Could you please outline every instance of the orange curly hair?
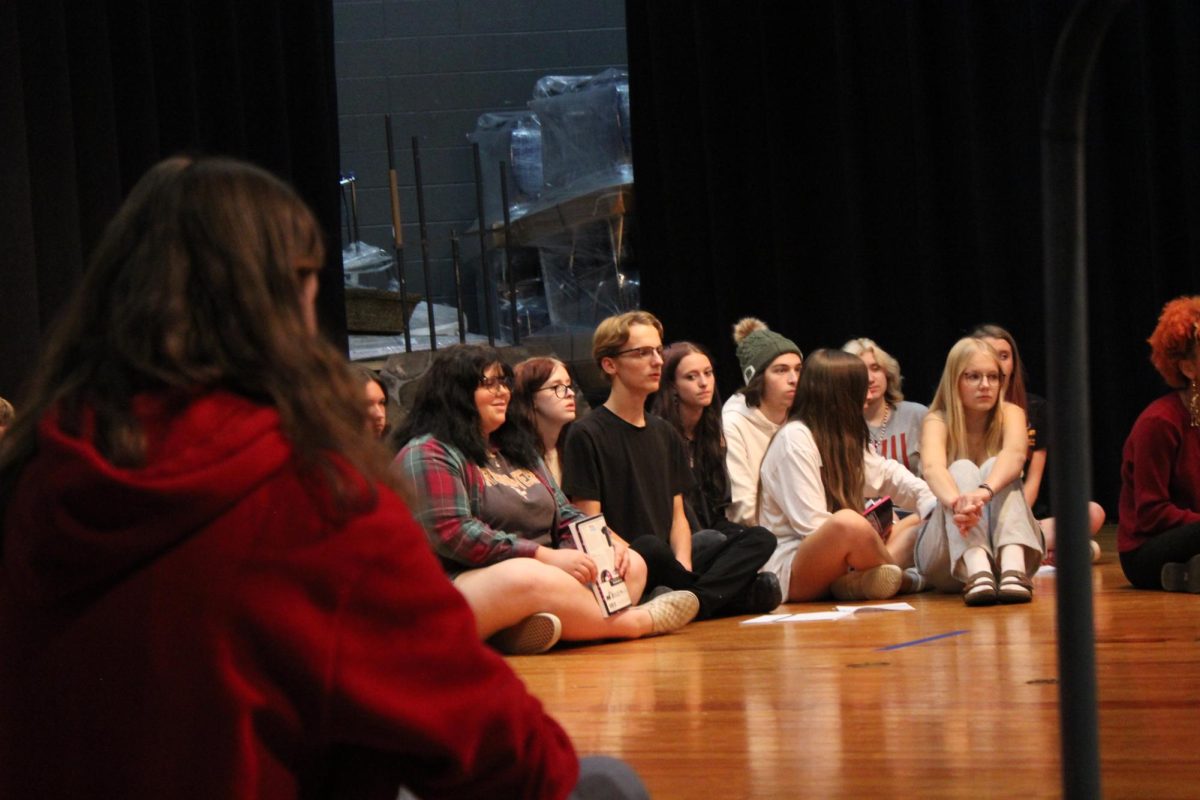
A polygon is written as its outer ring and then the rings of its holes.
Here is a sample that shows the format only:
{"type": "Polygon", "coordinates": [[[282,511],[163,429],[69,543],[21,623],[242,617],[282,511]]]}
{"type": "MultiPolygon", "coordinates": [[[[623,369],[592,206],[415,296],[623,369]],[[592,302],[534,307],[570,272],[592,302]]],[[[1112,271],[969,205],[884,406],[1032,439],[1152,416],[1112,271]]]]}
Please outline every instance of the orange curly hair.
{"type": "Polygon", "coordinates": [[[1147,341],[1151,347],[1151,362],[1167,383],[1174,388],[1181,388],[1187,385],[1188,380],[1179,369],[1179,362],[1193,354],[1200,328],[1200,296],[1183,296],[1170,301],[1164,306],[1155,329],[1147,341]]]}

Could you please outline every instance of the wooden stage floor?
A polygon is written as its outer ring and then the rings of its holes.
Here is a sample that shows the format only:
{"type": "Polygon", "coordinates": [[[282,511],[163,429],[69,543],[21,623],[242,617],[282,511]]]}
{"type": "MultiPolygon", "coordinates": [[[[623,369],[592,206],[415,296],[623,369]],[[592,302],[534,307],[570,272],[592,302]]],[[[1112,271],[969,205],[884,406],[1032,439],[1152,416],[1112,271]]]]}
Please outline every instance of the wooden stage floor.
{"type": "MultiPolygon", "coordinates": [[[[641,774],[656,798],[894,797],[1053,797],[1061,795],[1054,576],[1038,576],[1032,604],[968,609],[957,596],[926,594],[896,598],[911,603],[916,611],[859,615],[836,621],[740,625],[745,617],[696,623],[673,635],[638,641],[556,648],[547,655],[509,658],[509,662],[571,735],[581,754],[606,753],[627,759],[641,774]]],[[[1200,595],[1133,591],[1123,577],[1115,552],[1113,527],[1101,531],[1102,559],[1093,569],[1100,705],[1102,778],[1105,797],[1200,798],[1200,595]]],[[[784,605],[779,612],[832,610],[834,602],[784,605]]]]}

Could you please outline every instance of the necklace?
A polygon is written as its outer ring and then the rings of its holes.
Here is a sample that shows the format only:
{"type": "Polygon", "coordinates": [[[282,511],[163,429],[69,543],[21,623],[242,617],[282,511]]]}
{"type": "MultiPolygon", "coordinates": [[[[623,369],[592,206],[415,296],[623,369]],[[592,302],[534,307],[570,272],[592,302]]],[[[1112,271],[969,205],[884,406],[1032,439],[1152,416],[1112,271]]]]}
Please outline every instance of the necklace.
{"type": "Polygon", "coordinates": [[[884,407],[884,414],[882,422],[878,429],[878,433],[871,432],[870,437],[872,448],[876,454],[881,454],[881,444],[886,437],[887,431],[891,416],[891,405],[885,402],[884,407]]]}

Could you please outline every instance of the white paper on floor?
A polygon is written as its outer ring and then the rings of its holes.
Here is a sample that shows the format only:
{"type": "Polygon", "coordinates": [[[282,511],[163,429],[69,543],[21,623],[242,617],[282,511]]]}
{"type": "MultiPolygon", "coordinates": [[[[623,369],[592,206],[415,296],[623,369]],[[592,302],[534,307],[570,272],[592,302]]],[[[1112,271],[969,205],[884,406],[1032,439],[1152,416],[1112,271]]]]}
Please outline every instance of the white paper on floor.
{"type": "Polygon", "coordinates": [[[906,602],[896,602],[869,605],[849,606],[838,606],[832,611],[808,612],[789,614],[767,614],[744,621],[740,624],[749,625],[770,624],[784,622],[836,621],[859,613],[892,612],[915,611],[914,607],[906,602]]]}

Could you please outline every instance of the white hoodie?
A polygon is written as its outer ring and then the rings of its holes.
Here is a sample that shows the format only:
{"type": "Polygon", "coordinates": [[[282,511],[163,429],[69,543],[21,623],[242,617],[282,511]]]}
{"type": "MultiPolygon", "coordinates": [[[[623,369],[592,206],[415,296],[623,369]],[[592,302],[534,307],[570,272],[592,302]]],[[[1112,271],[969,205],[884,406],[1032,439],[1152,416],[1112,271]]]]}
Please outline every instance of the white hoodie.
{"type": "Polygon", "coordinates": [[[732,501],[725,513],[731,522],[748,527],[757,525],[757,505],[760,467],[770,441],[780,426],[771,421],[757,408],[749,407],[741,393],[736,393],[725,402],[722,412],[722,424],[726,446],[726,466],[729,477],[732,501]]]}

